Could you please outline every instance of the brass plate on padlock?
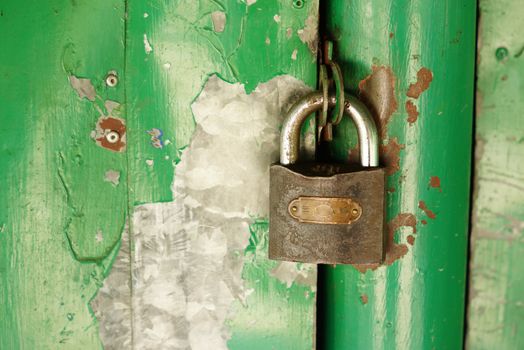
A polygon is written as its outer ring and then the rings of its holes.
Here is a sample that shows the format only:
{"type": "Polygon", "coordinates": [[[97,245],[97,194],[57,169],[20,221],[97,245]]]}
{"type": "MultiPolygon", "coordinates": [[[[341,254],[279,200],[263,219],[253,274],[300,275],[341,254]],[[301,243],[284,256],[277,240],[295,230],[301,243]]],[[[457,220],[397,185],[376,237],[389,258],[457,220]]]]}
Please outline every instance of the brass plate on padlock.
{"type": "Polygon", "coordinates": [[[358,220],[362,213],[362,208],[358,203],[349,198],[321,197],[310,197],[302,196],[291,201],[288,207],[289,214],[295,219],[304,223],[331,224],[350,224],[358,220]]]}

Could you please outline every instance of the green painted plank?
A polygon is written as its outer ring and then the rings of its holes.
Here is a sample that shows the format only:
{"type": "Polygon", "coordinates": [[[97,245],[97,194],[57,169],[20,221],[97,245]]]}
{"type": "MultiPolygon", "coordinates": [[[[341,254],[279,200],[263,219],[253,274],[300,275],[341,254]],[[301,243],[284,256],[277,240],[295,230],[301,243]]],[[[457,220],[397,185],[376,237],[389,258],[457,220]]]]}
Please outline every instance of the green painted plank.
{"type": "Polygon", "coordinates": [[[123,103],[123,88],[108,89],[104,83],[105,74],[111,70],[123,71],[124,3],[120,1],[85,1],[4,1],[0,6],[0,30],[3,34],[0,49],[0,176],[3,180],[0,189],[0,349],[91,349],[100,347],[96,323],[87,305],[101,284],[113,258],[125,220],[126,190],[125,154],[112,152],[98,146],[90,136],[101,114],[107,114],[106,100],[123,103]],[[120,185],[115,183],[116,172],[120,173],[120,185]]]}
{"type": "Polygon", "coordinates": [[[522,2],[515,0],[494,1],[480,0],[480,7],[476,132],[476,159],[470,273],[470,286],[467,343],[468,349],[518,349],[524,347],[524,336],[520,329],[524,315],[523,305],[524,285],[524,275],[521,262],[524,245],[524,215],[523,176],[524,146],[522,114],[524,110],[523,92],[524,68],[522,62],[523,44],[520,33],[521,25],[522,2]]]}
{"type": "MultiPolygon", "coordinates": [[[[321,269],[319,332],[319,345],[325,349],[458,349],[462,347],[465,300],[472,121],[474,81],[476,2],[472,0],[450,1],[363,1],[327,1],[322,12],[327,32],[335,41],[335,56],[342,65],[348,90],[360,96],[376,114],[383,142],[381,160],[387,167],[387,256],[385,266],[326,266],[321,269]]],[[[345,160],[354,156],[354,137],[347,122],[337,132],[332,154],[336,159],[345,160]]]]}
{"type": "Polygon", "coordinates": [[[215,349],[311,349],[315,345],[316,266],[268,261],[267,254],[268,169],[271,162],[277,160],[279,129],[283,114],[291,102],[315,86],[318,2],[264,1],[131,1],[127,9],[126,85],[128,133],[130,206],[132,210],[130,230],[130,254],[123,249],[96,302],[100,316],[101,334],[106,349],[157,349],[161,346],[172,348],[215,349]],[[123,276],[133,276],[131,291],[120,288],[130,282],[123,276]]]}

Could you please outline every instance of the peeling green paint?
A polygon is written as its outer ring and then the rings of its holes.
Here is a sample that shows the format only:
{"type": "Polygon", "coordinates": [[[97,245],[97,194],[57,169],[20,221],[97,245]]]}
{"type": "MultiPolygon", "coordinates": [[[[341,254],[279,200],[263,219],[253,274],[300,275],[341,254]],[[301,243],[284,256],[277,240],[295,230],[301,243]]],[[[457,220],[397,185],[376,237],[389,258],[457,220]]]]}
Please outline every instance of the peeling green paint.
{"type": "Polygon", "coordinates": [[[280,1],[257,2],[249,6],[244,3],[233,1],[218,2],[201,0],[196,2],[165,3],[161,1],[149,3],[130,2],[128,19],[127,94],[134,97],[128,101],[130,113],[130,129],[129,142],[134,181],[133,204],[172,200],[173,165],[177,163],[181,152],[188,144],[194,129],[194,122],[190,107],[210,75],[216,74],[226,81],[243,83],[248,93],[261,83],[281,74],[291,74],[314,86],[316,79],[316,57],[312,56],[307,45],[302,42],[296,31],[304,27],[307,18],[318,11],[318,1],[311,1],[301,9],[295,9],[290,2],[280,1]],[[166,145],[160,150],[151,148],[144,133],[153,128],[161,128],[166,145]],[[226,15],[226,23],[223,31],[218,33],[213,30],[211,13],[222,10],[226,15]],[[145,34],[154,50],[147,55],[143,41],[145,34]],[[145,164],[146,159],[154,160],[154,171],[145,164]],[[299,60],[290,59],[295,49],[299,60]]]}
{"type": "MultiPolygon", "coordinates": [[[[93,349],[100,347],[99,326],[88,305],[103,283],[118,252],[127,214],[142,204],[173,201],[174,169],[196,131],[191,106],[210,77],[215,74],[230,82],[243,84],[247,93],[253,93],[258,85],[280,75],[291,74],[313,87],[316,79],[316,59],[313,48],[318,1],[308,1],[300,8],[286,1],[206,1],[167,3],[162,1],[141,2],[101,1],[84,2],[52,0],[48,2],[31,1],[23,7],[13,1],[0,6],[0,29],[6,34],[0,52],[0,82],[1,112],[7,122],[0,125],[2,158],[0,171],[8,186],[0,192],[0,273],[0,314],[0,348],[93,349]],[[127,149],[123,152],[114,152],[93,139],[104,135],[96,124],[109,116],[121,119],[127,126],[127,149]],[[107,86],[105,79],[110,72],[119,78],[115,87],[107,86]]],[[[315,299],[313,288],[300,279],[290,285],[283,283],[273,271],[276,265],[259,253],[255,258],[247,251],[242,277],[255,290],[246,304],[238,303],[238,317],[229,321],[231,336],[229,346],[235,350],[255,341],[259,347],[290,345],[300,349],[313,347],[315,299]],[[260,313],[270,315],[256,325],[241,321],[260,313]],[[261,338],[259,325],[267,333],[261,338]]],[[[258,220],[251,229],[253,236],[265,241],[267,223],[258,220]]],[[[316,276],[316,271],[296,264],[298,276],[316,276]]],[[[132,224],[130,238],[136,233],[132,224]]],[[[130,255],[134,254],[132,241],[130,255]]]]}
{"type": "MultiPolygon", "coordinates": [[[[190,107],[211,75],[217,75],[227,82],[243,84],[248,95],[261,83],[281,74],[292,74],[314,87],[316,79],[316,60],[307,44],[300,39],[298,31],[304,28],[307,18],[318,12],[318,2],[312,1],[301,9],[296,9],[289,3],[281,1],[256,2],[250,5],[234,1],[219,2],[201,1],[194,3],[165,3],[160,1],[153,3],[129,3],[127,73],[126,85],[129,111],[129,140],[131,195],[131,205],[143,203],[177,201],[172,192],[176,167],[194,132],[195,122],[190,107]],[[153,147],[146,130],[161,129],[164,147],[160,148],[153,147]],[[219,32],[214,26],[212,14],[218,11],[225,14],[225,25],[219,32]]],[[[228,345],[231,349],[243,349],[248,342],[252,346],[284,348],[292,340],[296,349],[313,348],[315,298],[313,292],[308,299],[303,292],[311,287],[293,285],[290,289],[269,274],[272,264],[260,256],[245,262],[242,276],[253,291],[244,303],[236,302],[231,319],[227,322],[231,333],[228,345]],[[262,313],[268,315],[266,319],[259,317],[262,313]],[[259,326],[266,333],[261,335],[259,326]]],[[[257,233],[265,226],[258,225],[257,233]]]]}
{"type": "MultiPolygon", "coordinates": [[[[319,269],[319,313],[319,347],[326,349],[457,349],[462,347],[465,303],[466,275],[474,79],[476,4],[474,0],[458,1],[338,1],[323,1],[321,12],[325,19],[325,33],[335,41],[335,59],[341,62],[347,90],[361,97],[375,113],[382,138],[381,161],[386,167],[387,254],[384,266],[326,266],[319,269]],[[414,123],[408,122],[408,101],[418,108],[419,117],[414,123]],[[429,186],[430,178],[439,177],[440,190],[429,186]],[[424,68],[432,72],[432,80],[424,91],[429,80],[424,68]]],[[[348,122],[335,129],[337,139],[331,153],[337,159],[346,160],[354,155],[354,144],[346,140],[353,135],[348,122]]]]}
{"type": "Polygon", "coordinates": [[[96,1],[84,2],[54,1],[3,2],[0,6],[0,30],[3,34],[0,50],[0,117],[0,175],[2,182],[0,189],[0,312],[0,349],[96,349],[100,347],[97,325],[88,306],[105,277],[118,247],[118,242],[125,220],[126,190],[123,186],[115,187],[104,181],[104,173],[109,169],[119,169],[122,181],[126,179],[125,156],[109,152],[97,146],[90,137],[100,113],[93,104],[106,100],[123,101],[123,88],[107,89],[104,84],[105,75],[111,70],[123,71],[124,1],[96,1]],[[100,97],[93,103],[89,90],[85,98],[80,97],[70,83],[70,76],[89,79],[100,97]]]}
{"type": "Polygon", "coordinates": [[[522,2],[515,0],[494,1],[490,0],[480,0],[480,17],[478,50],[475,171],[471,246],[470,279],[467,340],[466,345],[468,349],[519,349],[524,347],[524,335],[521,330],[524,313],[524,271],[522,265],[522,253],[524,245],[524,200],[523,191],[524,155],[522,115],[524,111],[524,70],[522,53],[524,44],[521,33],[522,13],[522,2]]]}

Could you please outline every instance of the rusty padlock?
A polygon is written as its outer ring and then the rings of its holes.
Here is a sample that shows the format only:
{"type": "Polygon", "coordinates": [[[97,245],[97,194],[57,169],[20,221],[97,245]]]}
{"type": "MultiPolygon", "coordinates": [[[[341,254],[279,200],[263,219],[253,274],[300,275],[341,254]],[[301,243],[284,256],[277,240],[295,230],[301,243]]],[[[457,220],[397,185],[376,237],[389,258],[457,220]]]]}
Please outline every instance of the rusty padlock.
{"type": "MultiPolygon", "coordinates": [[[[292,106],[283,123],[280,141],[280,164],[273,164],[270,169],[269,259],[313,263],[352,264],[381,263],[384,256],[384,218],[385,176],[384,169],[379,167],[378,150],[379,141],[376,126],[368,109],[356,97],[345,95],[344,114],[350,116],[357,128],[360,151],[360,165],[311,163],[297,163],[301,128],[304,121],[310,114],[322,108],[324,101],[323,93],[318,91],[308,94],[292,106]]],[[[328,103],[331,108],[336,105],[336,97],[330,96],[328,103]]]]}

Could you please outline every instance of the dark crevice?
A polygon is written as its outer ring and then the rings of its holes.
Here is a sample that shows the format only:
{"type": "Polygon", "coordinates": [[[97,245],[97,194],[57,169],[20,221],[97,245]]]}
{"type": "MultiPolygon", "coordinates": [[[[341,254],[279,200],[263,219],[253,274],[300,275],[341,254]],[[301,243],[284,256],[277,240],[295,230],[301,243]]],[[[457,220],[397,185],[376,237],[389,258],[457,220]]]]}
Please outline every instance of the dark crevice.
{"type": "Polygon", "coordinates": [[[477,1],[477,13],[475,38],[477,38],[475,48],[474,84],[473,85],[473,105],[472,128],[471,159],[470,170],[471,168],[470,178],[469,201],[469,212],[468,237],[466,255],[467,260],[465,277],[466,285],[464,299],[464,313],[463,336],[463,349],[467,349],[468,323],[468,316],[470,305],[472,287],[471,286],[471,259],[473,255],[472,248],[473,248],[472,243],[473,236],[472,235],[474,220],[474,209],[476,194],[476,159],[475,155],[476,145],[476,127],[477,103],[479,102],[477,98],[478,74],[478,70],[480,42],[480,33],[481,15],[479,3],[477,1]]]}
{"type": "MultiPolygon", "coordinates": [[[[331,266],[326,265],[318,264],[317,287],[316,310],[316,349],[320,350],[325,348],[327,331],[326,325],[327,321],[327,298],[329,294],[327,292],[327,271],[331,266]]],[[[329,25],[327,21],[327,16],[329,9],[329,5],[330,1],[319,1],[319,13],[318,17],[319,23],[319,46],[317,64],[321,63],[320,55],[323,53],[322,44],[324,41],[330,38],[329,25]]],[[[319,145],[317,152],[317,158],[322,159],[326,159],[330,152],[330,151],[325,142],[319,145]]]]}

